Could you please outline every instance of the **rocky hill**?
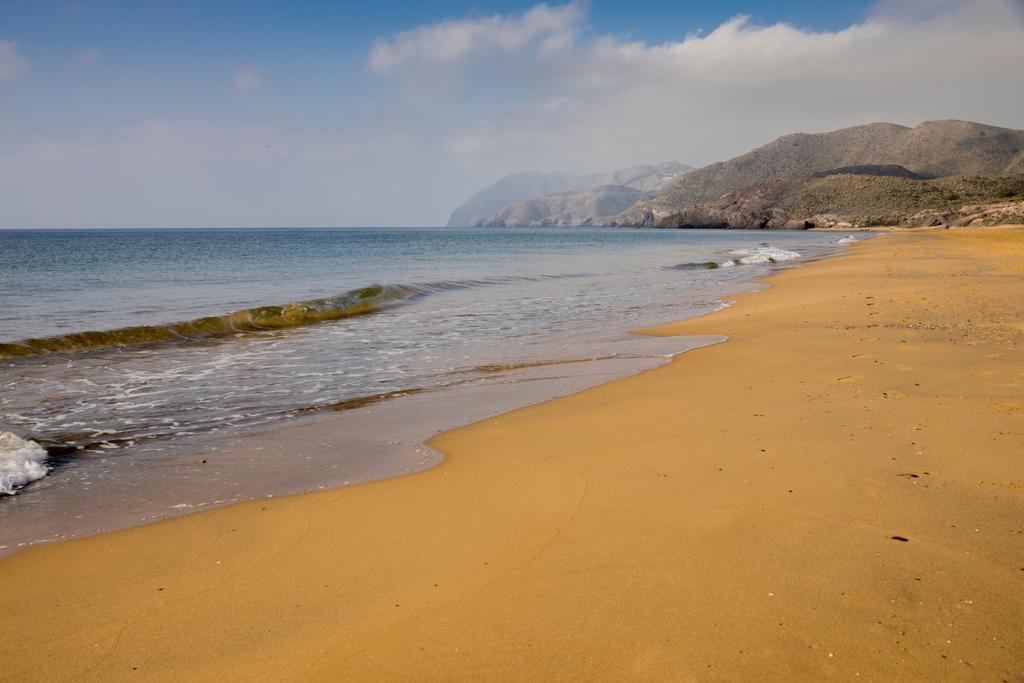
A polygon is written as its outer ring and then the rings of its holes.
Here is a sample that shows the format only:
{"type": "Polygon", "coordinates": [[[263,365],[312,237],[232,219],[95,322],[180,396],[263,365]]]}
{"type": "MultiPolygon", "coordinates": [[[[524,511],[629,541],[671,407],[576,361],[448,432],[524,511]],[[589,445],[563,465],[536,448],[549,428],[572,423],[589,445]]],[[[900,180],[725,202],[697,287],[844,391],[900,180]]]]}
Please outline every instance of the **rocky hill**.
{"type": "Polygon", "coordinates": [[[506,177],[476,193],[465,203],[453,211],[447,223],[448,227],[462,227],[479,225],[561,225],[562,218],[554,218],[552,214],[566,211],[571,203],[575,208],[571,210],[580,222],[571,224],[588,224],[617,214],[628,208],[646,193],[658,192],[692,167],[675,162],[664,162],[658,164],[633,166],[608,174],[517,173],[506,177]],[[624,192],[607,190],[606,186],[618,186],[638,191],[629,203],[623,203],[624,192]],[[581,190],[594,190],[590,196],[578,196],[570,199],[554,196],[581,190]],[[611,212],[598,214],[586,212],[585,206],[611,212]],[[531,217],[528,222],[520,223],[513,221],[526,220],[526,215],[531,217]],[[551,206],[549,213],[545,213],[545,206],[551,206]],[[551,199],[535,202],[550,195],[551,199]]]}
{"type": "Polygon", "coordinates": [[[713,164],[683,175],[656,196],[644,199],[609,222],[615,225],[644,226],[660,224],[665,217],[691,206],[715,200],[724,194],[777,179],[801,179],[832,170],[862,166],[900,166],[914,176],[933,178],[955,175],[998,175],[1024,172],[1024,132],[969,122],[948,120],[924,122],[913,128],[887,123],[876,123],[817,134],[792,133],[734,159],[713,164]]]}
{"type": "Polygon", "coordinates": [[[612,185],[626,186],[647,193],[655,193],[661,191],[683,174],[693,170],[692,167],[673,161],[649,165],[634,165],[599,178],[591,187],[597,187],[612,185]]]}
{"type": "Polygon", "coordinates": [[[603,185],[591,189],[549,194],[539,198],[506,206],[494,216],[486,220],[483,225],[496,227],[515,226],[587,226],[596,224],[627,209],[642,197],[646,196],[644,192],[624,185],[603,185]]]}
{"type": "Polygon", "coordinates": [[[692,204],[658,219],[654,227],[687,228],[768,228],[859,227],[903,225],[910,226],[968,225],[1010,223],[1024,223],[1024,174],[997,176],[952,176],[930,180],[918,180],[892,175],[868,175],[843,173],[808,179],[775,180],[727,193],[711,201],[692,204]]]}
{"type": "Polygon", "coordinates": [[[601,174],[576,175],[560,173],[539,173],[526,172],[509,175],[477,192],[464,203],[453,211],[447,223],[448,227],[461,227],[474,226],[485,220],[490,218],[507,205],[535,198],[547,194],[586,188],[596,183],[602,178],[601,174]]]}

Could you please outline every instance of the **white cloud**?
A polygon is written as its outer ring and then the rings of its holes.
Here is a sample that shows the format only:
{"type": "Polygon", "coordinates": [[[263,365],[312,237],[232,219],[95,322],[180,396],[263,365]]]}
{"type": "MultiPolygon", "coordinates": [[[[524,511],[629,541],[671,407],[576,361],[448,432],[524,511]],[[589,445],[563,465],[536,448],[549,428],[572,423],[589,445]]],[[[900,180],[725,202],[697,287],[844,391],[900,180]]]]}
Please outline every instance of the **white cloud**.
{"type": "Polygon", "coordinates": [[[579,1],[557,7],[540,4],[517,16],[495,15],[477,19],[449,20],[423,26],[375,41],[369,57],[369,68],[375,73],[383,75],[413,66],[426,65],[450,65],[467,60],[478,60],[488,57],[521,53],[527,51],[550,55],[558,54],[571,47],[586,17],[585,5],[579,1]]]}
{"type": "Polygon", "coordinates": [[[264,76],[261,70],[254,66],[250,65],[244,65],[236,68],[232,73],[232,86],[234,91],[240,93],[249,92],[259,88],[263,84],[264,76]]]}
{"type": "Polygon", "coordinates": [[[97,48],[82,49],[73,56],[72,63],[76,66],[86,66],[96,64],[102,59],[103,51],[97,48]]]}
{"type": "Polygon", "coordinates": [[[12,41],[0,39],[0,82],[9,82],[14,81],[21,77],[27,69],[28,64],[26,60],[19,54],[16,43],[12,41]]]}

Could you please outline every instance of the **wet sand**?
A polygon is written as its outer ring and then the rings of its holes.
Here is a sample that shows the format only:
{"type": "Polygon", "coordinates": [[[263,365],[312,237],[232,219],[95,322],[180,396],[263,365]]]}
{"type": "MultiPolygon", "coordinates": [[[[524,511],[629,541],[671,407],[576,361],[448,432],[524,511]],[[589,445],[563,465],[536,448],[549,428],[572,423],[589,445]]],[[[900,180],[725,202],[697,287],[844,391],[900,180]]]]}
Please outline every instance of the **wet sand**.
{"type": "Polygon", "coordinates": [[[132,527],[243,501],[329,489],[405,475],[438,465],[443,456],[424,443],[441,432],[663,365],[674,355],[696,347],[723,341],[725,337],[639,337],[624,330],[577,337],[582,346],[608,354],[594,358],[481,367],[479,372],[444,387],[404,392],[388,399],[365,400],[358,410],[347,409],[351,402],[229,437],[206,434],[176,440],[172,453],[89,454],[95,460],[71,473],[68,468],[81,464],[82,456],[15,496],[0,498],[0,559],[28,547],[132,527]]]}
{"type": "Polygon", "coordinates": [[[440,466],[411,476],[315,494],[245,503],[85,540],[32,548],[0,561],[0,656],[3,676],[21,680],[200,679],[720,679],[1013,680],[1024,676],[1024,254],[1024,229],[969,229],[888,234],[855,246],[849,255],[776,274],[769,290],[740,296],[735,307],[649,331],[652,335],[727,334],[730,341],[681,355],[664,367],[443,434],[429,443],[448,457],[440,466]]]}

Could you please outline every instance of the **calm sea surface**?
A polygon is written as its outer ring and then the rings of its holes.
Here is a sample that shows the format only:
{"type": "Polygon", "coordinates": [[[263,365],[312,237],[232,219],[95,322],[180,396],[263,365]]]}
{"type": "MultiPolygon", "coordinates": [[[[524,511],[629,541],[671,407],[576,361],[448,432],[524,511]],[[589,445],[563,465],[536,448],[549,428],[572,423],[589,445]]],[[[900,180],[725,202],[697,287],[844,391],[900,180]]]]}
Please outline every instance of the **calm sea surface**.
{"type": "Polygon", "coordinates": [[[572,229],[393,229],[0,231],[0,430],[40,442],[49,452],[50,479],[79,454],[151,452],[156,461],[182,438],[262,426],[327,407],[356,406],[367,397],[447,386],[486,375],[498,365],[587,358],[601,352],[588,344],[602,333],[676,319],[715,308],[723,295],[743,289],[777,262],[814,256],[836,248],[841,235],[797,232],[572,229]]]}

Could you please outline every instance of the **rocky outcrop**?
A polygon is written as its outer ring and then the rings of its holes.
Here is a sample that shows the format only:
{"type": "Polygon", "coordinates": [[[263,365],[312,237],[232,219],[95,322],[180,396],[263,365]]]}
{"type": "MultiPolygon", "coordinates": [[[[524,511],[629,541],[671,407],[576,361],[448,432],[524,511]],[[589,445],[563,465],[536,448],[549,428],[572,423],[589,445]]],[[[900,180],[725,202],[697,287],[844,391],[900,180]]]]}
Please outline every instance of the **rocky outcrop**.
{"type": "Polygon", "coordinates": [[[957,227],[1007,225],[1024,225],[1024,200],[1016,202],[999,202],[981,205],[977,204],[961,206],[955,210],[949,210],[931,209],[922,211],[908,218],[904,225],[911,227],[936,227],[940,226],[957,227]]]}

